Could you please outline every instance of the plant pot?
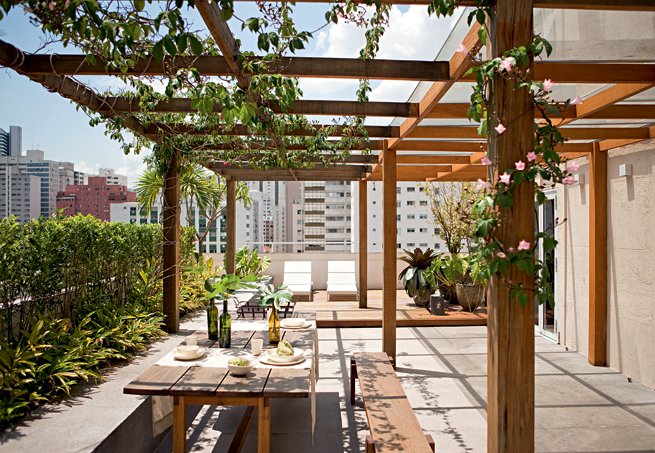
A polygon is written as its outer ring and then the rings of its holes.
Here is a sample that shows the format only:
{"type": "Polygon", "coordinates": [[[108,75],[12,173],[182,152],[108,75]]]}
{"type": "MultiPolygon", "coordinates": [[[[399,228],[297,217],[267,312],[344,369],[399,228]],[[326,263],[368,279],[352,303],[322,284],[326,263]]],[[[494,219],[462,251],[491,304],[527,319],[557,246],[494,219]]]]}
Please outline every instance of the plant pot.
{"type": "Polygon", "coordinates": [[[455,305],[459,303],[455,289],[455,285],[451,285],[439,284],[439,288],[438,288],[440,292],[443,296],[445,300],[449,302],[450,304],[455,305]]]}
{"type": "Polygon", "coordinates": [[[480,306],[484,299],[485,293],[485,287],[480,285],[472,284],[467,284],[457,283],[455,287],[455,291],[460,304],[462,307],[463,311],[472,312],[480,306]]]}

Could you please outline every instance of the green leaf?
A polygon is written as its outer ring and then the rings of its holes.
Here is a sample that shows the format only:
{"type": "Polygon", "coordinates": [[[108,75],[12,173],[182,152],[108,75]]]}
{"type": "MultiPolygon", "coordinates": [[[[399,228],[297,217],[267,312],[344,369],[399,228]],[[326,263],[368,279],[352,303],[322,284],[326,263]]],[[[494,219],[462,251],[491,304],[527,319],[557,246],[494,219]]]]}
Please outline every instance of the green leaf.
{"type": "Polygon", "coordinates": [[[186,51],[188,43],[188,38],[189,34],[183,33],[179,35],[178,36],[176,40],[178,50],[180,53],[184,53],[186,51]]]}
{"type": "Polygon", "coordinates": [[[134,0],[134,4],[135,10],[139,12],[143,10],[145,6],[145,0],[134,0]]]}
{"type": "Polygon", "coordinates": [[[171,56],[175,56],[177,53],[177,48],[173,40],[170,36],[167,36],[163,38],[163,44],[165,49],[171,56]]]}
{"type": "Polygon", "coordinates": [[[162,61],[163,60],[164,52],[164,46],[163,39],[153,46],[153,47],[151,52],[153,57],[158,61],[162,61]]]}
{"type": "Polygon", "coordinates": [[[203,46],[201,42],[195,35],[191,34],[188,37],[188,38],[192,53],[196,56],[198,56],[202,55],[203,51],[203,46]]]}

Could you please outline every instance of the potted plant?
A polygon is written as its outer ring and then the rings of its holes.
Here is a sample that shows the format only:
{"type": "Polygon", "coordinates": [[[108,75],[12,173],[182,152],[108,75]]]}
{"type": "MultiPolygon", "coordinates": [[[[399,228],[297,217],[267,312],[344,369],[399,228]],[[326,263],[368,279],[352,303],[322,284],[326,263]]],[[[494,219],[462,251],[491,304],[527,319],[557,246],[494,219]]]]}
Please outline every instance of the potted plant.
{"type": "Polygon", "coordinates": [[[404,288],[408,296],[412,297],[416,305],[424,307],[429,303],[430,296],[436,289],[436,287],[431,286],[426,279],[426,274],[428,269],[432,263],[439,255],[429,248],[424,252],[418,247],[412,252],[405,250],[406,256],[399,259],[409,264],[399,275],[399,280],[403,282],[404,288]]]}
{"type": "Polygon", "coordinates": [[[267,307],[267,306],[271,306],[271,312],[268,323],[268,335],[269,343],[274,344],[278,343],[280,340],[280,324],[279,311],[282,303],[290,304],[293,294],[285,285],[281,285],[276,288],[272,285],[266,285],[260,288],[260,305],[267,307]]]}
{"type": "Polygon", "coordinates": [[[452,268],[459,276],[455,285],[455,290],[458,300],[464,311],[472,312],[476,310],[484,300],[485,296],[486,282],[488,279],[488,269],[482,261],[474,254],[463,256],[454,255],[452,261],[452,268]]]}
{"type": "Polygon", "coordinates": [[[231,334],[230,327],[231,322],[229,316],[227,304],[229,298],[233,296],[239,289],[251,288],[255,287],[256,276],[252,275],[241,277],[234,274],[225,274],[219,278],[217,277],[210,277],[205,280],[205,288],[209,302],[207,307],[208,335],[210,339],[219,340],[221,347],[229,347],[231,334]],[[216,297],[223,301],[223,315],[221,315],[221,331],[219,337],[218,314],[218,310],[215,304],[216,297]]]}

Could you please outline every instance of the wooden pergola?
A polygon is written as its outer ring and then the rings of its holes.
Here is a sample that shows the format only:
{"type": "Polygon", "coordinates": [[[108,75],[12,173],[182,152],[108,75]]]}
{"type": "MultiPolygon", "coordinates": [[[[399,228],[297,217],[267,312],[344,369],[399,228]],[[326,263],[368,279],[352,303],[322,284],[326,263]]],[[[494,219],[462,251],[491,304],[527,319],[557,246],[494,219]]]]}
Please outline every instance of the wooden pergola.
{"type": "MultiPolygon", "coordinates": [[[[361,306],[366,307],[367,269],[367,182],[383,181],[384,233],[383,335],[382,350],[396,357],[396,185],[398,181],[473,181],[491,176],[480,162],[488,151],[505,168],[524,157],[533,147],[533,116],[521,114],[533,108],[527,93],[515,91],[510,81],[497,80],[494,84],[493,109],[504,112],[505,122],[513,124],[503,135],[481,140],[475,126],[436,126],[423,123],[431,119],[466,119],[467,104],[440,102],[456,83],[471,81],[465,74],[472,64],[466,54],[456,53],[447,61],[410,61],[291,57],[283,59],[281,73],[285,76],[422,81],[432,83],[420,102],[374,102],[298,100],[288,113],[335,116],[367,116],[404,118],[400,126],[365,126],[370,139],[356,148],[343,162],[301,170],[275,169],[263,171],[241,165],[207,162],[208,166],[227,179],[227,272],[234,272],[236,182],[262,180],[296,181],[319,180],[359,181],[359,253],[361,306]]],[[[564,136],[571,140],[557,150],[566,158],[588,157],[590,162],[589,281],[589,362],[595,365],[606,365],[607,283],[607,150],[655,137],[655,104],[619,103],[655,86],[655,64],[619,62],[533,62],[535,79],[549,78],[560,84],[605,84],[610,86],[563,113],[558,121],[564,136]],[[641,127],[618,127],[576,126],[578,120],[642,120],[641,127]]],[[[509,289],[493,278],[489,290],[488,347],[488,452],[530,452],[534,450],[534,304],[509,303],[509,289]]],[[[162,134],[247,135],[247,128],[199,130],[190,126],[143,125],[136,116],[141,113],[137,101],[125,98],[104,97],[70,77],[74,75],[120,75],[118,71],[108,70],[104,62],[88,63],[82,55],[34,55],[25,53],[10,44],[0,40],[0,63],[57,93],[106,117],[120,117],[134,133],[157,141],[162,134]]],[[[533,8],[558,8],[598,10],[655,11],[654,0],[497,0],[488,43],[480,43],[475,25],[462,41],[469,50],[485,44],[491,57],[533,39],[533,8]]],[[[169,331],[178,331],[179,268],[178,249],[180,219],[179,154],[174,152],[164,186],[164,310],[169,331]]],[[[241,70],[238,44],[215,3],[208,0],[196,0],[196,6],[223,56],[175,57],[176,66],[196,67],[202,75],[233,75],[240,86],[247,87],[252,75],[241,70]]],[[[509,244],[534,235],[534,192],[528,187],[520,187],[514,197],[514,209],[504,211],[499,239],[509,244]]],[[[126,74],[138,76],[165,75],[162,62],[141,60],[126,74]]],[[[174,99],[159,103],[152,112],[193,113],[190,99],[174,99]]],[[[429,0],[381,0],[385,3],[427,5],[429,0]]],[[[290,135],[312,135],[314,130],[295,130],[290,135]]],[[[526,280],[517,270],[510,278],[526,280]]]]}

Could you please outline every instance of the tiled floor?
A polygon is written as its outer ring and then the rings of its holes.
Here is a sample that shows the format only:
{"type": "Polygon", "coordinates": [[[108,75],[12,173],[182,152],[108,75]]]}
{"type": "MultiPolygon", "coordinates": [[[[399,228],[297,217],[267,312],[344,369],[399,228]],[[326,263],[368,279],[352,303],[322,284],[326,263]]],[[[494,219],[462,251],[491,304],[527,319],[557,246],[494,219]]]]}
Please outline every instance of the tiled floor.
{"type": "MultiPolygon", "coordinates": [[[[607,368],[596,368],[589,365],[584,357],[574,352],[570,352],[542,337],[536,337],[536,445],[539,452],[655,452],[655,392],[636,383],[629,383],[624,376],[607,368]]],[[[421,424],[435,439],[438,452],[486,452],[486,327],[429,327],[424,328],[402,328],[398,330],[398,375],[421,424]]],[[[312,441],[308,400],[288,400],[275,402],[272,412],[272,452],[359,452],[367,432],[365,414],[361,406],[351,407],[348,398],[348,357],[352,352],[364,350],[377,351],[381,349],[381,329],[320,329],[321,376],[318,387],[318,417],[312,441]]],[[[242,409],[225,409],[205,407],[199,411],[188,434],[190,451],[224,451],[238,423],[242,409]]],[[[256,452],[256,432],[254,424],[243,451],[256,452]]],[[[160,451],[170,451],[170,440],[161,445],[160,451]]]]}

